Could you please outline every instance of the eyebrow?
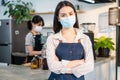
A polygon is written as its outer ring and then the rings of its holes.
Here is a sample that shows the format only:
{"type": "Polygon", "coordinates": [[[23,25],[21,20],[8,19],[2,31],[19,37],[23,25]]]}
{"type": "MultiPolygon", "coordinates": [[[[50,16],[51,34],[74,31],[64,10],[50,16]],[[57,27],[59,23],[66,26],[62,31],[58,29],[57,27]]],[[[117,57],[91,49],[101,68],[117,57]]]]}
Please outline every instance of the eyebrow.
{"type": "MultiPolygon", "coordinates": [[[[67,12],[70,13],[74,13],[74,11],[69,11],[71,12],[67,12]]],[[[67,14],[63,12],[62,12],[59,14],[67,14]]]]}

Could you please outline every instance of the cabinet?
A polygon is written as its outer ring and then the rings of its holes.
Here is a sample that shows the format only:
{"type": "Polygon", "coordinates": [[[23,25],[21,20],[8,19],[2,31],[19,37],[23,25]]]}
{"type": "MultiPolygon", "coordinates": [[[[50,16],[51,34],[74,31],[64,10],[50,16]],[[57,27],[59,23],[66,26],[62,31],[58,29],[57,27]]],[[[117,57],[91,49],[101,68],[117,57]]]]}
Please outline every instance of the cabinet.
{"type": "Polygon", "coordinates": [[[107,60],[104,60],[100,63],[95,63],[95,67],[94,71],[89,73],[85,76],[86,80],[115,80],[115,59],[109,60],[105,59],[107,60]]]}

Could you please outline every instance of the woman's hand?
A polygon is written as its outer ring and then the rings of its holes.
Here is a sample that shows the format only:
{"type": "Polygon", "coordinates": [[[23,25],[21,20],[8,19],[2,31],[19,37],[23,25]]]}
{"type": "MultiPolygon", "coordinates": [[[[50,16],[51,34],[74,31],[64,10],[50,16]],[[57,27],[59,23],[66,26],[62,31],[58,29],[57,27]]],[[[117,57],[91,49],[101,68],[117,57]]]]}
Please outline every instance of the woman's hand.
{"type": "Polygon", "coordinates": [[[79,60],[77,60],[69,61],[67,65],[65,66],[67,70],[66,74],[72,74],[72,73],[71,69],[77,66],[84,64],[85,60],[83,59],[79,60]]]}
{"type": "Polygon", "coordinates": [[[35,51],[33,50],[33,46],[27,46],[28,51],[30,56],[37,55],[39,55],[43,53],[42,51],[35,51]]]}
{"type": "Polygon", "coordinates": [[[83,59],[79,60],[73,60],[69,62],[66,66],[68,68],[73,68],[80,65],[84,64],[85,60],[83,59]]]}

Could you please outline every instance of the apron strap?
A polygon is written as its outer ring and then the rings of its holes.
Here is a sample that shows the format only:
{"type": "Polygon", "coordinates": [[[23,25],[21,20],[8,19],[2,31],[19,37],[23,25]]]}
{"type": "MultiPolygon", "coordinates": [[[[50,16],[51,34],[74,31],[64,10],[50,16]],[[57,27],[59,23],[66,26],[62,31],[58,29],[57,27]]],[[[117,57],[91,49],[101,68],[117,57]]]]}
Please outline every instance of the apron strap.
{"type": "Polygon", "coordinates": [[[62,40],[59,40],[59,43],[62,43],[62,40]]]}
{"type": "Polygon", "coordinates": [[[80,39],[78,39],[78,43],[81,43],[80,39]]]}

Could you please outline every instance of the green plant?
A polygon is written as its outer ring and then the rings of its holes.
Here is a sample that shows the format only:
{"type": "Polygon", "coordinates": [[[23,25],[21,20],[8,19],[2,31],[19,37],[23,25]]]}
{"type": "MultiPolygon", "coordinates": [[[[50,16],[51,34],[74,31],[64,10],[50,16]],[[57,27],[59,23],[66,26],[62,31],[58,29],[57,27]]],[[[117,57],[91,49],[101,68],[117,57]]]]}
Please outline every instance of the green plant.
{"type": "Polygon", "coordinates": [[[108,48],[110,50],[115,50],[114,45],[114,43],[111,38],[103,36],[99,37],[101,38],[95,38],[94,40],[95,44],[94,45],[94,49],[97,50],[101,48],[108,48]]]}
{"type": "Polygon", "coordinates": [[[6,2],[4,6],[8,7],[7,8],[4,13],[4,15],[7,15],[7,12],[9,14],[8,17],[10,17],[10,16],[15,19],[16,19],[16,23],[18,24],[22,22],[23,20],[27,19],[31,19],[30,11],[32,6],[32,3],[30,2],[25,2],[21,0],[12,0],[14,1],[10,1],[6,2]]]}

